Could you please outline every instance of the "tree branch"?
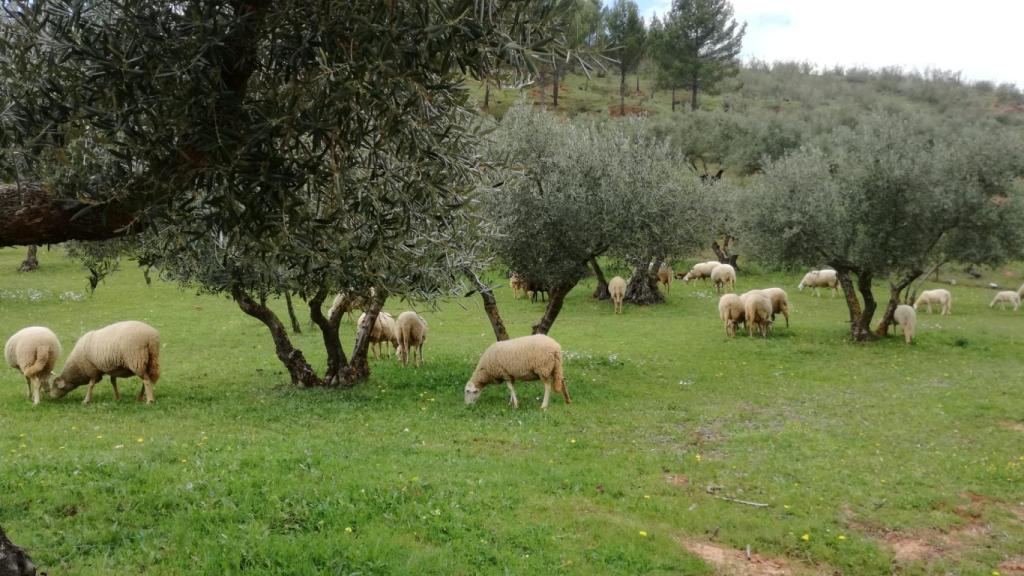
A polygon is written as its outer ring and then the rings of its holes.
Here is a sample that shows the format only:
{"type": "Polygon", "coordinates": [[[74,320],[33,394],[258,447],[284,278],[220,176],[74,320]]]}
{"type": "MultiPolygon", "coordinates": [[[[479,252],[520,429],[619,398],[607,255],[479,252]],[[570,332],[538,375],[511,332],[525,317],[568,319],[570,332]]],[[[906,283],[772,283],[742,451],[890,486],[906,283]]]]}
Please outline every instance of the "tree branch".
{"type": "Polygon", "coordinates": [[[137,211],[120,203],[89,204],[77,200],[60,198],[55,195],[44,185],[37,183],[23,184],[0,184],[0,247],[23,245],[53,244],[71,240],[104,240],[127,235],[138,231],[141,226],[137,220],[137,211]]]}

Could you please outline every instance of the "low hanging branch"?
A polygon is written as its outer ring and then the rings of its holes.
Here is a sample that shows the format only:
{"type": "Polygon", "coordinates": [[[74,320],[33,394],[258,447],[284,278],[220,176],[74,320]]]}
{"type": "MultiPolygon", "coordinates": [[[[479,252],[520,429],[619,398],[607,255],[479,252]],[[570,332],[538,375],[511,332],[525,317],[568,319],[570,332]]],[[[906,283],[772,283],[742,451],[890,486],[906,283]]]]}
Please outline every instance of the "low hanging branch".
{"type": "Polygon", "coordinates": [[[99,204],[88,204],[77,200],[60,198],[41,183],[23,184],[0,184],[0,247],[24,245],[54,244],[70,240],[104,240],[126,235],[137,230],[137,213],[129,207],[117,203],[99,204]]]}

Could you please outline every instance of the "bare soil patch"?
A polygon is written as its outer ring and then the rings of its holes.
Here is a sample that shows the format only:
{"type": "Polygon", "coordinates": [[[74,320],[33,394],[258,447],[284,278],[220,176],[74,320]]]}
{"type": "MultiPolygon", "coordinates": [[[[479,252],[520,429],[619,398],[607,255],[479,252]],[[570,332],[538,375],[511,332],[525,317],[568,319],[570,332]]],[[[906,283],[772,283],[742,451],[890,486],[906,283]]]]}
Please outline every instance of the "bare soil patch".
{"type": "Polygon", "coordinates": [[[1006,420],[999,423],[1001,426],[1007,429],[1022,433],[1024,433],[1024,423],[1020,422],[1006,420]]]}
{"type": "Polygon", "coordinates": [[[788,561],[776,558],[770,558],[757,554],[752,554],[748,560],[745,552],[717,544],[680,538],[679,542],[687,551],[699,557],[706,563],[714,567],[719,574],[733,576],[788,576],[795,573],[788,561]]]}

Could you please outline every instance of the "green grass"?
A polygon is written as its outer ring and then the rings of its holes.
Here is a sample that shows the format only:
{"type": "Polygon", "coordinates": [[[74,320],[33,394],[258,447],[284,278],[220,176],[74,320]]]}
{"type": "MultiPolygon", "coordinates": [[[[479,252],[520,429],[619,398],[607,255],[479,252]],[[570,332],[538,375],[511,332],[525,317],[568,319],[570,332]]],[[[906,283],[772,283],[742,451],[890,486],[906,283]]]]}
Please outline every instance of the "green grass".
{"type": "MultiPolygon", "coordinates": [[[[461,392],[477,356],[493,338],[477,299],[452,301],[424,313],[430,323],[423,370],[406,369],[378,360],[370,381],[350,391],[294,390],[288,384],[265,329],[224,298],[197,295],[163,283],[148,287],[131,265],[85,296],[85,274],[56,251],[42,252],[37,273],[15,274],[21,250],[1,250],[0,335],[33,324],[47,324],[59,334],[67,352],[81,333],[120,319],[144,320],[162,331],[162,373],[153,407],[113,398],[108,384],[98,385],[93,405],[81,406],[84,389],[32,408],[21,376],[9,368],[0,375],[0,524],[50,574],[713,574],[713,569],[681,547],[681,539],[705,541],[787,559],[800,573],[889,574],[988,574],[1024,548],[1022,491],[1024,435],[1003,425],[1024,416],[1020,375],[1024,314],[989,310],[990,290],[957,284],[952,317],[921,315],[918,341],[907,347],[899,337],[863,346],[847,342],[843,301],[796,292],[797,275],[740,275],[740,290],[771,285],[788,287],[794,310],[792,329],[778,327],[772,339],[725,338],[709,287],[675,284],[667,305],[612,314],[610,303],[589,301],[587,285],[573,291],[552,333],[566,351],[566,372],[574,403],[539,411],[539,383],[520,384],[521,409],[509,409],[503,388],[487,389],[476,407],[464,407],[461,392]],[[916,560],[896,560],[885,539],[916,537],[935,546],[935,554],[916,560]],[[720,486],[717,494],[770,504],[764,510],[711,497],[707,486],[720,486]]],[[[513,335],[526,334],[542,306],[513,300],[505,286],[498,300],[513,335]]],[[[308,331],[295,339],[315,364],[323,361],[318,335],[308,331]]],[[[139,380],[132,378],[121,389],[134,395],[139,380]]],[[[405,306],[393,301],[385,309],[399,313],[405,306]]]]}

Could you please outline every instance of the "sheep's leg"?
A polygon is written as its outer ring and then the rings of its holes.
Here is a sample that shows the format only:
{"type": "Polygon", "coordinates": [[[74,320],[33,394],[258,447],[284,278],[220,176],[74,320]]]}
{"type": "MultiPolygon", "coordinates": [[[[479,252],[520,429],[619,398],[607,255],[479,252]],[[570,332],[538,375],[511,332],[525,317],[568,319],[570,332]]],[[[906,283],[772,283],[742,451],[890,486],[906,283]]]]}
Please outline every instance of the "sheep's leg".
{"type": "Polygon", "coordinates": [[[514,387],[514,381],[512,380],[507,381],[507,386],[510,392],[510,404],[514,409],[518,409],[518,402],[516,394],[514,387]]]}
{"type": "Polygon", "coordinates": [[[26,376],[27,392],[27,396],[30,400],[32,397],[32,382],[30,378],[26,376]]]}
{"type": "Polygon", "coordinates": [[[551,390],[552,387],[550,382],[548,380],[544,380],[544,394],[541,409],[545,410],[548,408],[551,390]]]}
{"type": "Polygon", "coordinates": [[[110,379],[114,394],[115,400],[119,401],[121,398],[117,382],[115,377],[111,376],[110,379]]]}
{"type": "Polygon", "coordinates": [[[91,403],[93,390],[96,384],[101,378],[91,378],[88,384],[86,395],[83,401],[83,404],[87,404],[91,403]]]}
{"type": "Polygon", "coordinates": [[[143,381],[136,399],[138,402],[142,402],[145,398],[144,394],[145,388],[145,382],[143,381]]]}
{"type": "Polygon", "coordinates": [[[41,382],[38,376],[31,378],[31,383],[30,381],[32,404],[34,405],[38,405],[40,401],[41,382]]]}
{"type": "Polygon", "coordinates": [[[422,342],[417,348],[417,367],[422,367],[423,363],[423,347],[422,342]]]}
{"type": "Polygon", "coordinates": [[[155,400],[153,390],[153,383],[147,378],[143,378],[143,387],[145,392],[146,404],[153,404],[155,400]]]}
{"type": "Polygon", "coordinates": [[[567,385],[563,377],[562,384],[562,393],[564,400],[566,404],[571,404],[571,400],[568,391],[567,385]]]}

